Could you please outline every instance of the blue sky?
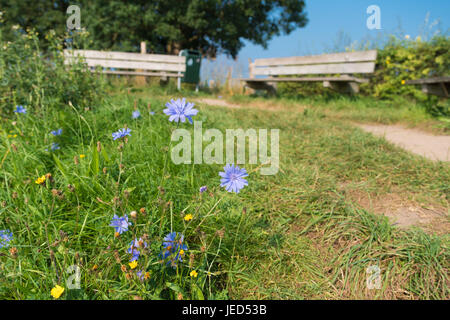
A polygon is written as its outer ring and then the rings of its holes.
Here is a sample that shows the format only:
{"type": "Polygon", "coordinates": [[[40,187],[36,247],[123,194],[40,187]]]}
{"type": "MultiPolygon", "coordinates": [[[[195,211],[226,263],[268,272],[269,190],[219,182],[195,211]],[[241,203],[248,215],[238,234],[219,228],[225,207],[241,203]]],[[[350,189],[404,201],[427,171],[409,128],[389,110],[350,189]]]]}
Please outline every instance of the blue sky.
{"type": "Polygon", "coordinates": [[[306,10],[309,21],[306,27],[298,29],[289,35],[276,37],[269,42],[267,50],[246,41],[245,46],[238,54],[237,62],[222,56],[212,63],[204,60],[202,67],[202,79],[209,78],[210,72],[221,73],[227,71],[229,66],[233,66],[233,77],[248,76],[248,59],[305,55],[324,53],[335,47],[344,49],[344,45],[350,41],[357,41],[393,33],[399,36],[409,35],[414,38],[424,32],[429,35],[439,29],[446,32],[450,27],[450,0],[306,0],[306,10]],[[381,30],[369,30],[365,24],[369,16],[365,10],[371,5],[376,5],[380,7],[381,15],[381,30]],[[428,23],[425,29],[422,28],[428,13],[429,17],[428,23]],[[339,34],[344,35],[342,41],[338,41],[339,34]],[[440,21],[439,26],[432,23],[440,21]]]}

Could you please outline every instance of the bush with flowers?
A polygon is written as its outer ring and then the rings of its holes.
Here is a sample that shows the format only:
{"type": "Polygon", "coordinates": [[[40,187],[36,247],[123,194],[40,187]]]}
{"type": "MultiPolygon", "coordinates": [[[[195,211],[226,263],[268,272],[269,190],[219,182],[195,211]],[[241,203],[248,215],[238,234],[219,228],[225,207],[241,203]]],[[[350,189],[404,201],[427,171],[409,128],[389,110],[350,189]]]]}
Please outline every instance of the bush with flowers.
{"type": "Polygon", "coordinates": [[[58,37],[54,31],[45,35],[47,47],[45,49],[41,48],[42,44],[38,38],[38,33],[33,29],[23,30],[18,26],[13,28],[13,32],[16,36],[15,41],[7,41],[2,37],[3,29],[0,16],[0,103],[4,106],[10,106],[8,111],[12,113],[14,105],[27,105],[28,109],[37,109],[44,110],[49,107],[51,111],[64,110],[70,101],[75,107],[90,107],[100,102],[105,91],[105,82],[103,77],[89,73],[86,66],[82,61],[77,61],[73,64],[69,65],[64,64],[63,50],[64,46],[64,39],[71,40],[70,45],[75,47],[87,41],[87,33],[82,31],[65,35],[65,38],[58,37]]]}

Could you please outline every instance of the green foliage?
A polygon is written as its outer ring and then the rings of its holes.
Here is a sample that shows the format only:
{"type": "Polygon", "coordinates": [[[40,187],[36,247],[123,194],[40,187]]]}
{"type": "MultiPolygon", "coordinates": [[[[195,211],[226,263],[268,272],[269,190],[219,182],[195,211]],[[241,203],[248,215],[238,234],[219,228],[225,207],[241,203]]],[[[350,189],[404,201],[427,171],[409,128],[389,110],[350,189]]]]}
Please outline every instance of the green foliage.
{"type": "MultiPolygon", "coordinates": [[[[39,35],[39,40],[45,40],[45,35],[53,29],[59,35],[63,35],[66,28],[66,22],[67,16],[65,11],[69,5],[69,1],[63,0],[54,0],[16,1],[0,0],[0,10],[2,14],[3,21],[0,21],[0,24],[3,28],[4,41],[16,41],[16,31],[12,27],[17,26],[23,31],[30,29],[34,29],[39,35]]],[[[41,45],[47,46],[47,42],[43,41],[41,45]]]]}
{"type": "Polygon", "coordinates": [[[0,8],[5,11],[4,15],[7,26],[18,24],[24,30],[28,27],[36,28],[40,34],[47,34],[52,28],[59,34],[63,34],[68,16],[65,11],[70,4],[79,4],[81,11],[81,26],[91,33],[93,44],[89,49],[109,49],[121,51],[139,51],[139,42],[146,41],[151,52],[166,53],[175,53],[181,49],[198,49],[206,56],[215,57],[219,51],[235,57],[243,45],[243,39],[265,46],[273,37],[282,33],[288,34],[298,27],[303,27],[307,21],[304,11],[305,4],[303,0],[271,0],[262,2],[251,0],[230,1],[218,0],[191,0],[187,1],[173,0],[159,0],[155,1],[139,0],[130,1],[112,0],[101,0],[97,1],[81,0],[76,3],[65,1],[37,1],[33,0],[15,1],[0,0],[0,8]],[[278,14],[272,15],[275,10],[278,14]]]}
{"type": "MultiPolygon", "coordinates": [[[[46,52],[41,49],[37,31],[31,29],[26,32],[22,32],[16,28],[13,28],[16,37],[14,41],[6,41],[3,36],[4,26],[0,31],[0,78],[0,106],[11,111],[16,105],[25,105],[29,108],[36,108],[51,107],[54,111],[61,110],[63,105],[67,106],[69,102],[78,107],[91,107],[100,101],[104,87],[104,83],[101,77],[91,74],[85,65],[80,60],[69,66],[64,64],[63,41],[54,31],[50,31],[46,36],[48,46],[46,52]]],[[[73,36],[75,43],[81,41],[85,35],[81,33],[73,36]]]]}
{"type": "Polygon", "coordinates": [[[409,85],[405,85],[404,81],[426,78],[444,76],[448,76],[450,71],[450,37],[438,36],[426,42],[422,41],[419,36],[416,40],[400,40],[394,37],[380,50],[378,50],[378,54],[376,70],[369,84],[361,86],[366,92],[380,98],[392,98],[398,95],[403,95],[423,100],[425,95],[420,92],[420,87],[416,87],[409,85]]]}

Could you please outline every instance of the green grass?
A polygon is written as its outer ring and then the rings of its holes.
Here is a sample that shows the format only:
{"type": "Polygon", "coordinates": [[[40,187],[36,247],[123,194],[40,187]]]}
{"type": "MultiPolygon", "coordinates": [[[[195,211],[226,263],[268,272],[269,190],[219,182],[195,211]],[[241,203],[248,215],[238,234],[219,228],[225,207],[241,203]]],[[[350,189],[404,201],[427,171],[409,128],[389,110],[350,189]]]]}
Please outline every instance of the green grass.
{"type": "Polygon", "coordinates": [[[426,198],[447,207],[448,193],[449,168],[447,164],[429,162],[394,147],[341,121],[323,114],[261,111],[257,110],[229,110],[237,124],[253,127],[278,127],[282,129],[280,148],[282,172],[271,178],[265,178],[258,193],[247,198],[246,202],[257,208],[257,218],[268,220],[265,244],[246,253],[255,257],[256,261],[242,260],[243,282],[235,292],[237,297],[270,298],[363,298],[371,297],[392,298],[442,298],[448,296],[447,280],[448,237],[429,236],[419,230],[402,231],[388,224],[384,218],[362,211],[346,198],[339,185],[344,182],[364,185],[363,190],[372,194],[382,194],[394,191],[406,196],[426,198]],[[384,283],[392,283],[381,292],[364,291],[365,268],[374,261],[383,269],[384,283]],[[401,288],[408,294],[402,295],[395,293],[397,283],[402,281],[401,288]],[[428,270],[432,274],[417,274],[417,270],[428,270]],[[392,260],[397,269],[393,271],[390,265],[384,265],[392,260]],[[391,251],[383,254],[387,246],[391,251]]]}
{"type": "Polygon", "coordinates": [[[356,96],[340,95],[333,94],[328,96],[309,96],[291,97],[287,96],[275,97],[265,97],[237,95],[230,97],[230,101],[240,105],[253,104],[267,106],[285,110],[298,111],[315,114],[319,116],[325,115],[338,119],[359,122],[390,124],[398,123],[411,127],[417,127],[431,132],[448,134],[450,130],[450,123],[448,118],[436,118],[427,113],[424,104],[401,97],[391,100],[379,100],[369,97],[360,95],[356,96]]]}
{"type": "MultiPolygon", "coordinates": [[[[0,229],[10,229],[14,234],[13,245],[19,252],[13,257],[6,248],[0,249],[0,299],[51,299],[50,290],[56,284],[65,285],[68,265],[77,264],[81,269],[81,290],[67,290],[61,298],[100,299],[131,299],[137,295],[145,299],[239,299],[339,299],[343,298],[448,299],[448,230],[438,235],[417,228],[402,230],[388,223],[387,219],[364,209],[350,197],[343,185],[370,196],[396,193],[409,200],[448,208],[450,171],[447,163],[436,163],[408,153],[352,126],[351,121],[396,121],[399,114],[382,106],[369,107],[368,102],[330,101],[299,101],[284,99],[264,101],[259,98],[236,97],[235,101],[242,105],[274,104],[281,107],[277,112],[252,108],[232,109],[199,105],[200,112],[195,119],[203,121],[203,128],[280,128],[280,172],[273,176],[261,176],[254,165],[247,165],[249,185],[240,194],[229,194],[219,187],[220,165],[175,165],[165,158],[173,126],[161,112],[169,98],[181,95],[169,89],[117,89],[103,103],[88,110],[62,106],[57,110],[51,109],[38,110],[20,118],[14,127],[12,116],[5,115],[1,124],[0,147],[1,160],[0,229]],[[160,263],[158,255],[163,237],[171,230],[184,233],[189,247],[185,261],[175,270],[160,263]],[[117,238],[109,224],[114,213],[120,215],[146,208],[146,215],[139,215],[130,230],[117,238]],[[138,269],[130,271],[127,250],[132,237],[148,236],[149,250],[140,258],[138,269]],[[382,290],[368,290],[365,285],[367,266],[378,264],[382,272],[382,290]],[[133,130],[121,153],[110,134],[126,125],[133,130]],[[50,171],[55,181],[42,187],[34,183],[35,179],[50,171]],[[141,119],[130,120],[135,98],[143,115],[141,119]],[[150,278],[141,283],[134,274],[139,268],[150,272],[150,278]],[[62,149],[52,153],[44,151],[55,139],[62,149]],[[63,127],[63,136],[55,138],[49,135],[49,130],[63,127]],[[200,197],[197,189],[206,184],[210,190],[200,197]],[[195,218],[187,224],[182,217],[188,212],[195,218]],[[65,197],[53,196],[51,189],[60,190],[65,197]],[[156,115],[150,116],[146,112],[148,102],[156,115]],[[190,270],[198,270],[198,278],[189,277],[190,270]],[[73,157],[87,155],[76,164],[73,157]],[[75,186],[75,192],[69,191],[68,184],[75,186]],[[126,265],[127,273],[121,272],[121,265],[126,265]],[[97,152],[97,141],[101,142],[101,151],[97,152]],[[19,134],[15,139],[7,134],[19,134]]],[[[401,108],[412,122],[422,123],[431,120],[417,109],[410,111],[407,106],[401,108]]],[[[189,95],[193,99],[204,95],[189,95]]]]}

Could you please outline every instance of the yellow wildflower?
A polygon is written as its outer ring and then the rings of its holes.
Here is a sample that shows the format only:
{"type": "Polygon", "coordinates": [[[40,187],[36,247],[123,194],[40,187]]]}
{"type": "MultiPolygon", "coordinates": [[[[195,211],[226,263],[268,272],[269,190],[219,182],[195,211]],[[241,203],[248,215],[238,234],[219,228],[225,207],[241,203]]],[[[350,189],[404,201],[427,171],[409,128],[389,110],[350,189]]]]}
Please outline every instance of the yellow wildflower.
{"type": "Polygon", "coordinates": [[[131,262],[130,261],[129,265],[131,269],[135,269],[136,268],[138,264],[136,260],[135,260],[131,262]]]}
{"type": "Polygon", "coordinates": [[[184,253],[185,253],[183,249],[182,248],[179,252],[180,255],[184,255],[184,253]]]}
{"type": "Polygon", "coordinates": [[[79,158],[80,156],[80,160],[81,159],[85,158],[85,155],[84,154],[80,154],[79,158]]]}
{"type": "Polygon", "coordinates": [[[405,80],[401,80],[401,84],[404,85],[406,83],[405,80]]]}
{"type": "Polygon", "coordinates": [[[194,270],[190,272],[190,276],[196,278],[198,275],[198,273],[194,270]]]}
{"type": "Polygon", "coordinates": [[[56,299],[57,299],[61,296],[65,289],[62,287],[58,285],[56,285],[51,291],[51,295],[56,299]]]}
{"type": "Polygon", "coordinates": [[[184,219],[185,221],[189,221],[193,219],[193,215],[192,214],[189,214],[185,215],[184,219]]]}
{"type": "Polygon", "coordinates": [[[46,179],[46,176],[44,175],[35,180],[35,183],[40,185],[44,183],[45,183],[46,179]]]}

